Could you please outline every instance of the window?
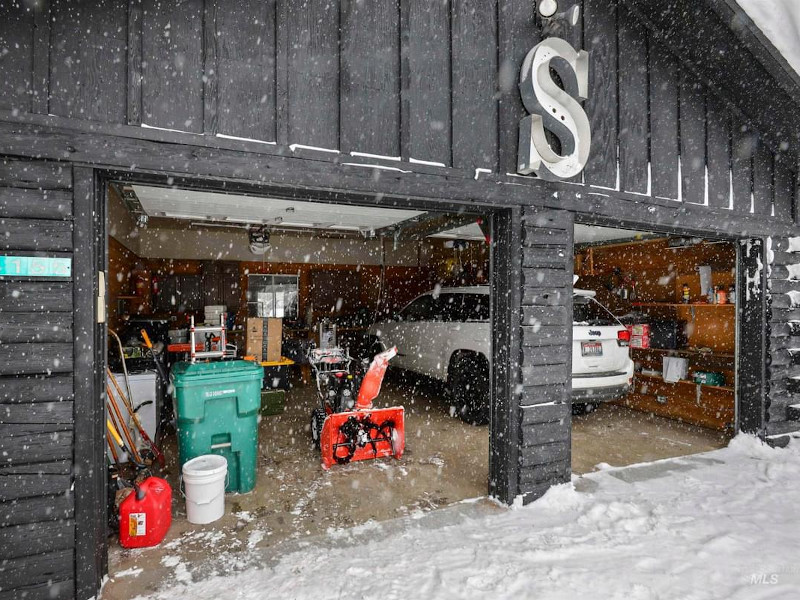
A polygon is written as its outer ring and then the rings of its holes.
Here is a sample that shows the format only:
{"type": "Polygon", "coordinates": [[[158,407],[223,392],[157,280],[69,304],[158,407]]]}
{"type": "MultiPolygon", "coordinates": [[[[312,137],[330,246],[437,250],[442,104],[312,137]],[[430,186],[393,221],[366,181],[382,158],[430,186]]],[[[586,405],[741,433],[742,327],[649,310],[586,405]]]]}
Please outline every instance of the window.
{"type": "Polygon", "coordinates": [[[463,297],[462,311],[460,320],[467,321],[488,321],[490,317],[489,294],[465,294],[463,297]]]}
{"type": "Polygon", "coordinates": [[[248,312],[249,316],[296,319],[298,315],[298,275],[248,275],[248,288],[247,292],[248,312]]]}
{"type": "Polygon", "coordinates": [[[423,321],[434,320],[435,316],[435,312],[438,306],[438,302],[430,295],[426,295],[419,298],[407,306],[400,314],[401,320],[406,321],[423,321]]]}
{"type": "Polygon", "coordinates": [[[611,313],[601,304],[593,298],[589,297],[577,295],[573,297],[573,322],[577,324],[593,326],[615,326],[620,324],[616,317],[611,313]]]}

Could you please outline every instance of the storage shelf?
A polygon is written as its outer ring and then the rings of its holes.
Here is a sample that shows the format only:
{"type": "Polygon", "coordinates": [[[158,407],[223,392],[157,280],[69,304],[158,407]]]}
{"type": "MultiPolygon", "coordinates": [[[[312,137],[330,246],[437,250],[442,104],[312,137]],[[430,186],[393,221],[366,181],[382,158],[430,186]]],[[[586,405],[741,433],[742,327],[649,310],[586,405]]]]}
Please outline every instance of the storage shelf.
{"type": "Polygon", "coordinates": [[[679,303],[657,302],[633,302],[631,306],[638,307],[646,307],[650,306],[659,307],[676,307],[699,308],[718,308],[735,307],[735,304],[731,303],[721,304],[697,303],[679,303]]]}
{"type": "Polygon", "coordinates": [[[735,392],[734,388],[726,386],[719,386],[699,383],[689,380],[680,380],[676,382],[668,382],[664,381],[662,376],[656,375],[651,375],[639,373],[635,373],[635,378],[642,378],[659,381],[668,384],[680,384],[697,386],[698,385],[707,388],[730,392],[735,392]]]}
{"type": "Polygon", "coordinates": [[[630,347],[631,350],[642,352],[651,352],[668,353],[683,354],[695,356],[714,358],[735,359],[735,354],[731,353],[705,352],[693,349],[685,348],[687,349],[673,349],[651,348],[636,348],[630,347]]]}
{"type": "Polygon", "coordinates": [[[141,296],[131,295],[120,295],[115,297],[118,299],[127,299],[125,300],[132,299],[136,299],[141,298],[141,296]]]}

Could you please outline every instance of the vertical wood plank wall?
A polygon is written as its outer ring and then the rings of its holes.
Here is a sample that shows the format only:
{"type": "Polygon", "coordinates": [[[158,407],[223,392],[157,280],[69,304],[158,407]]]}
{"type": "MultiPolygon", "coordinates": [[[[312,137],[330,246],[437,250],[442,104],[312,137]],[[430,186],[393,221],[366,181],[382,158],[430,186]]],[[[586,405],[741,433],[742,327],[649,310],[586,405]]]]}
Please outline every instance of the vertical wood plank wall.
{"type": "MultiPolygon", "coordinates": [[[[581,0],[583,18],[574,31],[537,22],[530,0],[377,0],[373,2],[312,0],[223,1],[193,0],[177,3],[143,0],[51,1],[29,9],[25,3],[0,6],[0,41],[9,52],[0,63],[0,109],[49,114],[88,121],[137,125],[295,145],[429,162],[468,171],[483,169],[502,175],[515,172],[518,124],[524,113],[517,87],[521,59],[541,39],[543,29],[580,44],[590,53],[590,97],[584,102],[593,131],[591,158],[578,183],[747,213],[772,216],[776,181],[797,170],[797,164],[747,118],[747,106],[731,106],[729,90],[709,85],[692,67],[681,63],[671,50],[681,42],[664,35],[657,19],[641,20],[642,0],[581,0]]],[[[696,7],[686,6],[692,17],[700,17],[696,7]]],[[[747,59],[735,49],[736,60],[747,59]]]]}
{"type": "MultiPolygon", "coordinates": [[[[0,278],[0,537],[3,541],[0,565],[0,597],[21,597],[23,590],[32,597],[73,598],[75,588],[75,506],[73,486],[74,386],[73,283],[71,279],[26,279],[0,278]]],[[[73,187],[72,168],[60,164],[0,158],[0,249],[4,253],[29,255],[46,250],[48,256],[72,257],[73,187]]]]}

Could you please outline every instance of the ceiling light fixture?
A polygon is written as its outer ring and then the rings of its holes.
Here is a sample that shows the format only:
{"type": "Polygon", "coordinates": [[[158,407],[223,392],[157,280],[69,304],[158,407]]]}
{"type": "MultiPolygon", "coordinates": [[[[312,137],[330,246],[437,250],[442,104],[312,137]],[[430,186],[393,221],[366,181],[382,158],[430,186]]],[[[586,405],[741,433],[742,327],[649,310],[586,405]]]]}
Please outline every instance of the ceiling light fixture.
{"type": "Polygon", "coordinates": [[[269,229],[265,227],[251,229],[248,233],[249,248],[252,254],[263,255],[267,253],[271,247],[270,242],[270,233],[269,229]]]}

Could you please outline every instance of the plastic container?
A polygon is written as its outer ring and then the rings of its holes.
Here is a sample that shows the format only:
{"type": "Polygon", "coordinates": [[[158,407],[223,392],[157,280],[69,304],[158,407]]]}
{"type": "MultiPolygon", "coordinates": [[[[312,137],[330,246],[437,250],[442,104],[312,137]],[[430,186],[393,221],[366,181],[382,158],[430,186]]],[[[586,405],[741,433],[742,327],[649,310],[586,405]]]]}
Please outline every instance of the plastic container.
{"type": "Polygon", "coordinates": [[[194,524],[205,524],[213,522],[222,517],[224,513],[225,484],[228,473],[228,465],[225,457],[213,454],[197,457],[184,463],[182,467],[182,473],[187,517],[188,521],[194,524]]]}
{"type": "Polygon", "coordinates": [[[138,548],[156,546],[163,540],[171,524],[171,511],[172,491],[167,481],[156,477],[148,477],[122,501],[120,505],[120,529],[119,536],[121,545],[125,548],[138,548]]]}
{"type": "Polygon", "coordinates": [[[285,404],[285,390],[275,390],[271,391],[261,391],[261,405],[260,414],[263,416],[272,416],[280,414],[284,412],[285,404]]]}
{"type": "Polygon", "coordinates": [[[704,371],[694,371],[693,378],[695,383],[716,386],[725,386],[725,378],[724,373],[704,371]]]}
{"type": "Polygon", "coordinates": [[[179,460],[181,465],[197,457],[209,454],[216,454],[226,458],[228,466],[228,492],[248,492],[255,487],[258,444],[258,415],[261,405],[260,393],[263,377],[263,367],[251,361],[223,361],[207,363],[180,362],[173,366],[170,377],[174,390],[175,412],[177,419],[179,460]]]}

